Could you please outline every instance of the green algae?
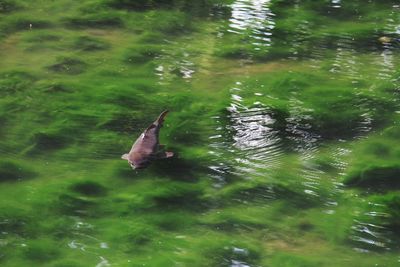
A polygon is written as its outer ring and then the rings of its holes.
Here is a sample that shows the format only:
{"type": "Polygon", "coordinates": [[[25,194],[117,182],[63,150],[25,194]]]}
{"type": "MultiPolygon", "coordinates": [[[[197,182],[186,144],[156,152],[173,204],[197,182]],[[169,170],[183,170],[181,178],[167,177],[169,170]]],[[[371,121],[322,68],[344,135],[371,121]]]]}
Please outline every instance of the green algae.
{"type": "Polygon", "coordinates": [[[231,32],[238,3],[246,12],[248,1],[149,1],[91,0],[72,3],[65,1],[54,2],[45,0],[38,3],[0,1],[1,22],[0,67],[0,166],[0,262],[2,266],[211,266],[396,266],[398,262],[398,156],[398,87],[396,19],[394,1],[345,1],[341,8],[333,7],[331,1],[271,1],[245,14],[268,14],[261,27],[249,17],[248,28],[238,33],[231,32]],[[167,150],[175,152],[175,157],[157,161],[144,171],[135,171],[119,157],[129,150],[137,137],[165,109],[169,109],[160,138],[167,150]],[[271,40],[254,41],[263,34],[256,30],[264,31],[271,40]]]}
{"type": "Polygon", "coordinates": [[[10,71],[1,74],[0,85],[1,93],[2,95],[15,93],[27,90],[35,80],[35,77],[29,73],[21,71],[10,71]]]}
{"type": "Polygon", "coordinates": [[[74,58],[59,58],[56,63],[50,66],[48,66],[48,69],[52,71],[57,73],[75,75],[84,72],[86,65],[87,64],[78,59],[74,58]]]}
{"type": "Polygon", "coordinates": [[[109,49],[110,45],[106,42],[101,40],[102,39],[98,39],[88,36],[82,36],[78,38],[77,39],[74,44],[74,47],[77,49],[85,51],[92,51],[105,50],[109,49]]]}
{"type": "Polygon", "coordinates": [[[55,246],[56,243],[49,240],[32,240],[32,241],[28,243],[26,248],[23,251],[23,255],[28,259],[34,262],[46,262],[51,261],[59,257],[60,255],[59,249],[55,246]]]}
{"type": "Polygon", "coordinates": [[[378,190],[395,190],[399,188],[399,153],[398,148],[395,144],[397,139],[397,135],[399,131],[398,126],[386,128],[381,135],[374,136],[360,144],[356,153],[360,155],[353,162],[350,170],[344,181],[349,186],[368,188],[373,191],[378,190]]]}
{"type": "Polygon", "coordinates": [[[28,179],[35,177],[35,172],[29,169],[29,167],[21,165],[17,162],[13,161],[3,161],[1,162],[0,163],[0,180],[1,182],[10,181],[17,181],[21,180],[28,179]]]}
{"type": "Polygon", "coordinates": [[[148,62],[152,60],[157,57],[161,56],[163,52],[161,47],[160,47],[148,45],[144,46],[139,46],[132,48],[128,49],[130,50],[126,52],[126,54],[124,61],[127,63],[132,64],[140,64],[148,62]]]}
{"type": "MultiPolygon", "coordinates": [[[[371,1],[361,7],[355,2],[340,4],[336,7],[328,1],[313,2],[309,1],[302,1],[298,3],[294,1],[271,1],[269,7],[272,13],[279,16],[273,22],[273,27],[268,28],[269,20],[260,23],[265,23],[264,33],[256,32],[250,28],[243,30],[242,35],[227,33],[223,37],[216,55],[223,57],[237,59],[251,59],[264,62],[270,60],[280,59],[288,57],[305,58],[313,57],[312,51],[322,46],[332,49],[339,48],[344,44],[340,41],[346,40],[345,45],[359,51],[383,50],[385,46],[379,41],[379,37],[390,35],[394,29],[389,29],[379,18],[388,14],[381,11],[390,8],[390,3],[379,3],[375,1],[371,1]],[[257,34],[273,35],[275,38],[267,45],[256,49],[253,39],[257,39],[257,34]],[[296,47],[292,47],[294,43],[296,47]]],[[[330,53],[327,49],[324,53],[330,53]]]]}
{"type": "Polygon", "coordinates": [[[107,13],[103,13],[93,14],[86,14],[76,17],[67,17],[62,19],[63,23],[66,27],[75,29],[86,28],[101,28],[118,27],[122,27],[124,26],[123,22],[120,17],[116,14],[111,13],[107,13]]]}
{"type": "Polygon", "coordinates": [[[71,186],[71,190],[75,192],[79,193],[83,195],[90,196],[104,196],[106,193],[106,188],[103,186],[95,182],[91,181],[86,181],[84,182],[80,182],[75,184],[71,186]]]}
{"type": "Polygon", "coordinates": [[[0,13],[8,13],[19,9],[20,7],[20,5],[14,1],[5,0],[1,0],[3,1],[0,1],[0,13]]]}

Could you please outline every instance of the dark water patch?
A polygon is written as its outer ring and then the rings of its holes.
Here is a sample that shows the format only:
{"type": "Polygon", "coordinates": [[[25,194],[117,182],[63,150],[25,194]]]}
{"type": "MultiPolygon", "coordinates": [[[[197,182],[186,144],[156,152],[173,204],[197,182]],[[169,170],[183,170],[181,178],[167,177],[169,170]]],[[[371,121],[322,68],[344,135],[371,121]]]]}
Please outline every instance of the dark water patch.
{"type": "Polygon", "coordinates": [[[23,246],[22,252],[25,258],[33,262],[38,263],[44,263],[49,262],[56,259],[61,256],[61,251],[59,247],[56,242],[53,241],[48,239],[35,239],[37,240],[32,240],[27,243],[25,248],[23,246]]]}
{"type": "Polygon", "coordinates": [[[0,115],[0,125],[3,127],[0,127],[0,136],[2,139],[6,133],[7,126],[8,120],[8,116],[2,115],[0,115]]]}
{"type": "Polygon", "coordinates": [[[74,92],[74,89],[67,85],[62,83],[50,83],[46,84],[43,84],[39,85],[39,88],[45,93],[70,93],[74,92]]]}
{"type": "Polygon", "coordinates": [[[179,232],[183,230],[183,229],[187,229],[189,226],[193,224],[193,220],[194,219],[189,216],[183,214],[186,214],[179,211],[175,212],[175,211],[168,209],[167,212],[160,211],[162,215],[162,216],[158,215],[154,216],[149,222],[157,226],[160,230],[164,231],[173,232],[179,232]]]}
{"type": "Polygon", "coordinates": [[[297,226],[299,230],[305,232],[309,232],[313,230],[314,228],[315,230],[315,225],[314,225],[310,222],[306,221],[302,221],[298,223],[297,226]]]}
{"type": "Polygon", "coordinates": [[[66,58],[59,58],[56,63],[47,67],[50,70],[56,73],[72,75],[75,75],[83,73],[87,68],[87,64],[83,61],[76,58],[70,58],[64,57],[66,58]]]}
{"type": "Polygon", "coordinates": [[[144,46],[137,46],[129,49],[125,54],[124,58],[124,62],[128,63],[129,64],[141,64],[146,63],[158,57],[164,53],[161,46],[151,45],[148,45],[144,46]]]}
{"type": "Polygon", "coordinates": [[[105,1],[101,0],[99,1],[89,1],[81,2],[78,8],[78,9],[81,13],[82,14],[93,14],[105,12],[107,9],[110,10],[106,4],[105,1]]]}
{"type": "Polygon", "coordinates": [[[147,250],[159,237],[157,233],[157,229],[154,229],[153,223],[149,223],[145,225],[139,225],[133,228],[128,231],[122,236],[118,237],[118,241],[125,244],[123,248],[123,252],[135,255],[139,255],[147,250]]]}
{"type": "Polygon", "coordinates": [[[116,113],[115,117],[122,116],[129,116],[133,118],[140,119],[142,120],[147,119],[149,124],[153,122],[157,117],[163,109],[166,109],[165,98],[161,96],[155,99],[149,96],[149,91],[153,91],[156,86],[151,79],[147,81],[142,83],[141,79],[137,79],[137,81],[134,81],[125,87],[116,89],[108,92],[101,97],[102,101],[108,104],[114,105],[120,109],[118,110],[122,110],[121,107],[126,108],[125,114],[120,113],[116,113]],[[143,118],[144,115],[148,118],[143,118]]]}
{"type": "MultiPolygon", "coordinates": [[[[133,144],[133,140],[128,140],[130,141],[125,142],[115,133],[106,132],[101,134],[96,134],[95,136],[91,136],[87,138],[83,138],[81,142],[78,142],[82,145],[87,145],[87,148],[82,152],[82,156],[84,155],[92,159],[119,159],[123,153],[129,151],[129,143],[132,142],[133,144]]],[[[123,177],[128,177],[123,173],[118,172],[117,170],[116,175],[123,177]]]]}
{"type": "Polygon", "coordinates": [[[375,203],[381,203],[384,205],[383,208],[383,212],[385,212],[389,215],[383,223],[385,226],[395,233],[398,240],[400,240],[400,195],[397,193],[390,193],[392,194],[388,194],[381,196],[377,196],[377,197],[373,199],[375,203]]]}
{"type": "Polygon", "coordinates": [[[387,127],[380,135],[371,136],[369,139],[363,141],[359,143],[354,153],[355,154],[352,167],[348,171],[344,178],[344,183],[349,186],[362,188],[372,192],[383,192],[400,189],[400,180],[399,149],[397,145],[400,131],[398,126],[387,127]]]}
{"type": "Polygon", "coordinates": [[[83,14],[79,16],[73,17],[67,17],[62,19],[63,24],[67,27],[72,29],[93,28],[119,28],[124,27],[124,23],[120,15],[110,12],[104,12],[106,11],[92,14],[83,14]]]}
{"type": "Polygon", "coordinates": [[[216,1],[198,1],[192,5],[192,1],[188,1],[187,0],[186,5],[183,9],[184,11],[189,13],[195,16],[202,17],[209,17],[213,19],[226,19],[230,17],[232,13],[232,9],[230,5],[229,5],[231,1],[218,0],[216,1]]]}
{"type": "Polygon", "coordinates": [[[365,188],[372,191],[391,190],[400,189],[400,165],[394,165],[390,166],[371,166],[361,169],[357,172],[353,171],[354,173],[348,175],[345,179],[345,184],[356,187],[365,188]]]}
{"type": "Polygon", "coordinates": [[[0,14],[3,13],[9,13],[15,11],[16,11],[22,8],[19,3],[13,0],[0,0],[0,14]]]}
{"type": "Polygon", "coordinates": [[[377,97],[359,96],[355,99],[353,95],[345,94],[340,95],[340,98],[325,98],[324,103],[315,103],[315,112],[312,113],[313,119],[311,123],[315,132],[319,135],[328,140],[335,139],[349,139],[363,135],[375,128],[379,128],[390,123],[391,113],[395,108],[393,101],[377,97]]]}
{"type": "Polygon", "coordinates": [[[3,238],[12,235],[23,237],[31,237],[35,235],[35,230],[34,230],[36,226],[33,220],[29,216],[23,215],[18,214],[18,212],[12,211],[10,215],[10,212],[6,212],[2,211],[0,215],[0,237],[3,238]]]}
{"type": "Polygon", "coordinates": [[[313,127],[318,134],[322,136],[322,138],[330,140],[345,139],[349,139],[358,134],[356,130],[360,124],[360,111],[348,109],[349,105],[348,101],[344,101],[340,103],[336,102],[327,104],[325,110],[321,110],[314,115],[313,127]]]}
{"type": "Polygon", "coordinates": [[[179,144],[182,145],[198,145],[204,142],[202,142],[203,138],[201,126],[196,123],[196,121],[189,121],[185,120],[187,121],[183,121],[177,126],[179,127],[171,125],[170,135],[173,136],[174,142],[179,144]]]}
{"type": "Polygon", "coordinates": [[[27,72],[21,71],[10,71],[8,72],[4,72],[0,74],[0,95],[4,95],[11,94],[19,92],[22,92],[32,87],[32,85],[36,80],[35,76],[27,72]]]}
{"type": "Polygon", "coordinates": [[[200,212],[205,210],[209,207],[210,203],[207,199],[203,197],[203,192],[197,189],[192,189],[186,188],[182,187],[177,187],[171,188],[160,194],[151,198],[155,206],[154,207],[161,210],[185,210],[193,212],[200,212]]]}
{"type": "Polygon", "coordinates": [[[159,1],[141,0],[137,1],[121,0],[107,0],[106,2],[110,7],[120,9],[125,9],[139,11],[143,11],[160,6],[164,5],[165,6],[171,6],[172,3],[173,5],[174,0],[165,0],[159,1]]]}
{"type": "Polygon", "coordinates": [[[70,186],[70,190],[77,193],[87,196],[97,197],[104,196],[105,196],[107,192],[107,188],[100,184],[96,182],[90,181],[82,181],[84,182],[79,182],[74,184],[70,186]]]}
{"type": "Polygon", "coordinates": [[[107,119],[103,122],[101,122],[97,125],[99,128],[117,132],[126,133],[134,135],[136,133],[137,137],[133,136],[133,139],[139,137],[140,133],[140,129],[143,130],[148,126],[151,122],[148,123],[148,125],[143,121],[143,118],[139,118],[137,114],[127,113],[129,114],[116,114],[107,119]]]}
{"type": "Polygon", "coordinates": [[[49,132],[51,131],[42,132],[38,132],[33,135],[31,142],[34,145],[30,148],[29,153],[33,153],[33,154],[46,152],[53,151],[64,148],[71,144],[72,142],[71,136],[69,135],[67,131],[59,130],[61,131],[49,132]]]}
{"type": "Polygon", "coordinates": [[[165,35],[170,37],[175,36],[179,36],[183,34],[187,34],[194,30],[193,21],[188,13],[180,12],[170,12],[161,11],[152,13],[148,18],[146,22],[149,26],[148,28],[153,31],[159,32],[165,35]]]}
{"type": "Polygon", "coordinates": [[[59,197],[55,207],[61,214],[73,216],[93,217],[100,216],[98,205],[98,203],[92,199],[89,199],[83,196],[76,196],[69,194],[61,194],[59,197]]]}
{"type": "Polygon", "coordinates": [[[28,42],[40,43],[47,42],[56,42],[61,40],[62,38],[62,37],[58,35],[51,32],[43,32],[41,33],[37,33],[34,35],[25,38],[27,39],[24,39],[28,42]]]}
{"type": "Polygon", "coordinates": [[[319,155],[319,156],[311,160],[311,164],[317,166],[318,169],[326,173],[335,173],[338,169],[337,163],[337,159],[334,158],[334,155],[319,155]]]}
{"type": "Polygon", "coordinates": [[[26,16],[10,16],[0,23],[0,34],[1,32],[7,34],[8,34],[20,31],[35,29],[45,29],[53,27],[53,23],[52,22],[47,20],[34,18],[30,18],[26,16]]]}
{"type": "Polygon", "coordinates": [[[117,164],[115,168],[113,168],[113,176],[120,178],[127,179],[136,179],[140,177],[137,172],[136,172],[132,169],[128,163],[123,164],[121,163],[122,164],[117,164]]]}
{"type": "Polygon", "coordinates": [[[200,160],[194,160],[186,159],[180,156],[178,151],[172,147],[166,150],[174,151],[174,157],[166,159],[161,159],[154,162],[150,168],[149,166],[150,171],[160,176],[166,176],[172,180],[187,182],[197,182],[201,174],[207,173],[206,164],[200,160]]]}
{"type": "Polygon", "coordinates": [[[219,47],[218,51],[216,51],[215,55],[226,58],[231,59],[243,59],[252,58],[252,53],[248,51],[248,49],[238,45],[233,44],[231,45],[225,45],[221,47],[219,47]]]}
{"type": "Polygon", "coordinates": [[[126,10],[143,12],[145,11],[157,9],[180,10],[188,13],[192,16],[199,17],[209,17],[226,18],[230,13],[230,8],[227,4],[232,1],[216,0],[209,1],[203,0],[194,2],[186,0],[182,1],[172,0],[140,0],[136,1],[122,0],[106,0],[105,3],[109,6],[116,9],[126,9],[126,10]]]}
{"type": "Polygon", "coordinates": [[[107,50],[111,47],[110,44],[103,40],[96,38],[95,38],[88,36],[79,36],[75,41],[73,47],[76,49],[88,52],[93,51],[107,50]]]}
{"type": "Polygon", "coordinates": [[[0,163],[0,182],[14,182],[22,180],[30,179],[35,177],[36,175],[37,174],[24,164],[23,165],[16,161],[4,160],[3,159],[0,163]]]}

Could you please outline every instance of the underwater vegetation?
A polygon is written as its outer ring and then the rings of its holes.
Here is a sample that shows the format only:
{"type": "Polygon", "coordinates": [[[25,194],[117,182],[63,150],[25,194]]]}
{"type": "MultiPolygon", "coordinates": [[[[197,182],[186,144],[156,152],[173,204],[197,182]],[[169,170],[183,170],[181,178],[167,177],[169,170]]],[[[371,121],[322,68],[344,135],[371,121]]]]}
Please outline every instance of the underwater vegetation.
{"type": "Polygon", "coordinates": [[[400,8],[397,1],[227,0],[145,0],[21,1],[0,0],[0,266],[96,267],[117,266],[281,266],[285,267],[312,266],[398,266],[400,243],[400,167],[399,88],[400,8]],[[155,162],[143,171],[133,170],[121,157],[152,121],[166,108],[170,111],[160,133],[160,143],[176,156],[155,162]]]}
{"type": "Polygon", "coordinates": [[[368,140],[362,141],[355,153],[358,155],[353,161],[349,172],[344,181],[347,185],[355,187],[367,188],[372,191],[378,191],[382,190],[387,191],[397,190],[400,188],[399,177],[400,165],[399,167],[400,154],[399,148],[395,145],[400,134],[400,130],[398,126],[393,126],[384,130],[380,135],[371,137],[368,140]]]}
{"type": "Polygon", "coordinates": [[[0,181],[2,182],[11,181],[15,181],[32,178],[35,176],[35,173],[27,167],[18,165],[18,163],[10,161],[4,161],[0,163],[0,181]]]}

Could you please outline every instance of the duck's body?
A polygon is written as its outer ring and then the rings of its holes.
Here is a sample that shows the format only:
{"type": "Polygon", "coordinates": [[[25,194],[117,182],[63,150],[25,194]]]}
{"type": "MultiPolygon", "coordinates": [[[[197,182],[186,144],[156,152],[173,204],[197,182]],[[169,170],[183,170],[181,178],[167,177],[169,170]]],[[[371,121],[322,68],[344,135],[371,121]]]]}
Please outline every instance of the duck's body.
{"type": "Polygon", "coordinates": [[[173,152],[166,152],[162,150],[162,145],[159,144],[159,132],[165,117],[169,111],[167,110],[162,112],[155,122],[152,123],[140,136],[135,142],[132,147],[129,153],[122,155],[122,159],[128,160],[129,164],[135,169],[139,169],[145,167],[155,159],[160,158],[167,158],[173,156],[173,152]]]}

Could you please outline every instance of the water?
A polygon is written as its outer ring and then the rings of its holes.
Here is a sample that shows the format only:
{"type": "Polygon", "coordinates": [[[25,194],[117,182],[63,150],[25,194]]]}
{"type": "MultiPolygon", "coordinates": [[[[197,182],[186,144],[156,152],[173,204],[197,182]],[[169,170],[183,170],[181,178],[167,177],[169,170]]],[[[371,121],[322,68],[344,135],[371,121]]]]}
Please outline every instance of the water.
{"type": "Polygon", "coordinates": [[[285,266],[398,266],[400,262],[399,136],[399,77],[400,19],[398,1],[275,1],[225,0],[203,1],[79,1],[33,1],[0,1],[0,266],[285,266]],[[161,142],[177,156],[155,162],[146,170],[134,171],[119,157],[128,150],[137,137],[165,108],[170,110],[161,133],[161,142]]]}

